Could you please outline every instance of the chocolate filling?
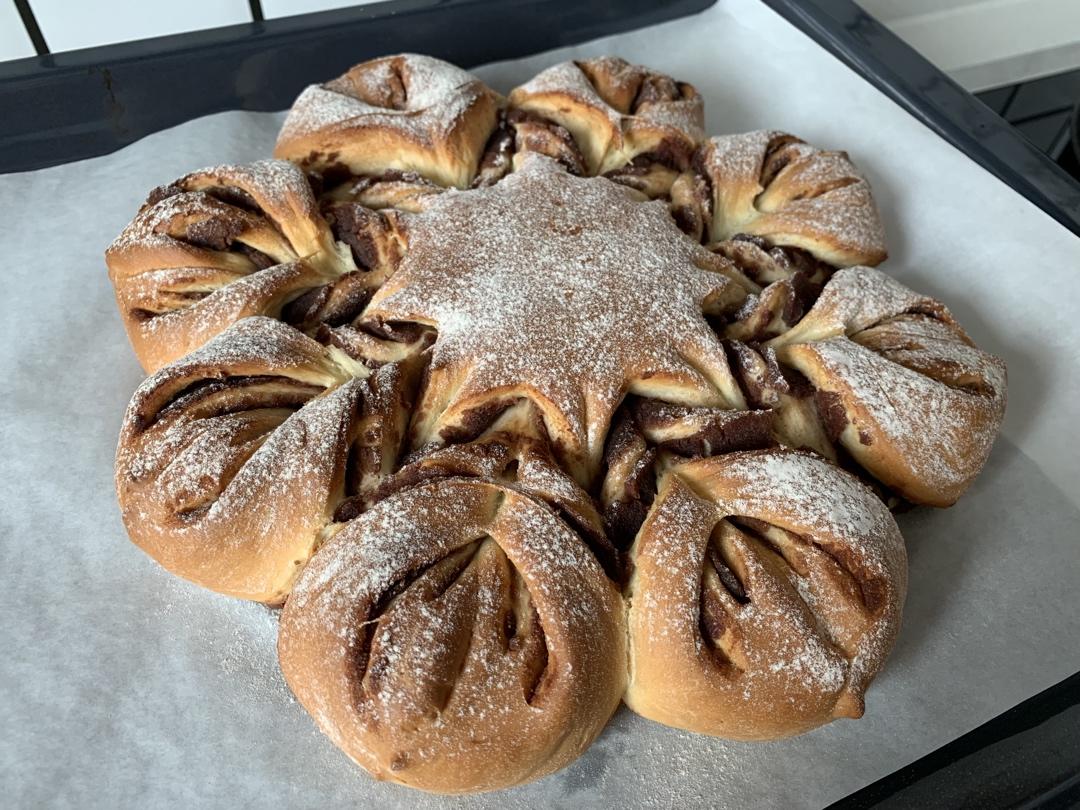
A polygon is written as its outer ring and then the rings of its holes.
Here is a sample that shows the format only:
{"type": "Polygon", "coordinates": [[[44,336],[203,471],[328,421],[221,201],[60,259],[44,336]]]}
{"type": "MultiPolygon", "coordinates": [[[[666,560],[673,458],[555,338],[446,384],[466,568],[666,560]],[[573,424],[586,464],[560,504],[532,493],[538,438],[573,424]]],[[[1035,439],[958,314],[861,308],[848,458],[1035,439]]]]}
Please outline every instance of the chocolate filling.
{"type": "Polygon", "coordinates": [[[379,214],[356,203],[339,202],[325,205],[323,212],[335,238],[350,247],[354,261],[358,267],[370,271],[379,267],[381,255],[372,232],[382,230],[382,221],[379,214]]]}
{"type": "Polygon", "coordinates": [[[508,173],[511,168],[514,143],[514,136],[504,119],[492,134],[489,139],[478,165],[477,172],[472,184],[473,188],[487,186],[496,182],[508,173]]]}
{"type": "Polygon", "coordinates": [[[341,276],[333,282],[310,289],[288,303],[282,308],[281,315],[282,320],[305,331],[319,325],[334,327],[350,323],[360,315],[372,294],[363,273],[354,271],[341,276]]]}
{"type": "Polygon", "coordinates": [[[319,386],[299,382],[290,378],[270,375],[252,375],[248,376],[234,376],[216,379],[200,379],[174,393],[167,402],[150,415],[139,414],[135,421],[134,430],[142,432],[160,420],[189,407],[200,400],[223,393],[230,393],[229,397],[223,398],[211,412],[200,412],[200,419],[248,410],[270,408],[298,408],[324,390],[319,386]],[[273,391],[266,390],[272,386],[273,391]]]}
{"type": "Polygon", "coordinates": [[[433,334],[433,330],[429,327],[417,323],[402,321],[385,321],[367,320],[357,325],[359,329],[379,339],[408,344],[417,342],[433,334]]]}
{"type": "Polygon", "coordinates": [[[815,388],[808,378],[796,369],[786,366],[776,366],[783,377],[788,393],[797,398],[802,399],[813,396],[815,392],[815,388]]]}
{"type": "Polygon", "coordinates": [[[604,506],[603,517],[613,544],[617,549],[624,550],[630,546],[649,510],[657,492],[655,466],[657,451],[653,448],[647,448],[631,413],[626,410],[609,434],[605,455],[606,476],[610,475],[613,468],[629,468],[626,477],[618,482],[620,492],[604,506]]]}
{"type": "Polygon", "coordinates": [[[479,437],[500,415],[515,404],[519,400],[512,399],[495,400],[485,403],[463,413],[457,425],[449,425],[442,428],[439,433],[441,439],[450,443],[462,443],[472,441],[479,437]]]}
{"type": "Polygon", "coordinates": [[[215,186],[204,189],[203,192],[217,200],[237,208],[260,215],[265,214],[252,196],[247,192],[241,189],[229,186],[215,186]]]}
{"type": "Polygon", "coordinates": [[[514,132],[515,148],[517,152],[529,151],[538,152],[559,161],[571,173],[579,175],[587,174],[586,162],[582,153],[569,131],[565,127],[529,112],[521,110],[511,110],[506,117],[507,124],[514,132]]]}
{"type": "Polygon", "coordinates": [[[831,442],[835,444],[839,441],[841,435],[849,423],[840,395],[834,392],[822,390],[817,390],[814,396],[819,415],[825,428],[826,434],[831,442]]]}
{"type": "Polygon", "coordinates": [[[691,206],[685,205],[673,207],[671,212],[676,224],[684,233],[691,234],[700,226],[700,218],[697,213],[691,206]]]}
{"type": "Polygon", "coordinates": [[[216,216],[189,223],[185,231],[185,239],[190,243],[197,246],[213,250],[222,251],[228,250],[237,236],[246,230],[246,224],[242,222],[222,216],[216,216]]]}
{"type": "Polygon", "coordinates": [[[749,405],[755,409],[774,408],[778,403],[778,394],[790,392],[790,387],[784,372],[777,362],[773,351],[769,350],[761,351],[750,345],[741,341],[731,339],[722,341],[729,365],[749,405]]]}
{"type": "Polygon", "coordinates": [[[185,189],[175,184],[169,184],[156,187],[149,193],[143,207],[144,209],[152,206],[163,200],[180,194],[185,193],[185,189]]]}
{"type": "Polygon", "coordinates": [[[631,107],[634,112],[638,112],[643,105],[681,100],[684,96],[683,91],[688,87],[684,84],[678,84],[671,77],[661,74],[649,74],[643,80],[631,107]]]}
{"type": "Polygon", "coordinates": [[[707,547],[706,552],[707,563],[712,566],[724,588],[739,604],[745,604],[750,601],[745,589],[732,570],[724,561],[719,550],[714,542],[710,542],[707,547]]]}
{"type": "Polygon", "coordinates": [[[609,177],[624,176],[638,176],[645,175],[657,165],[681,172],[685,169],[689,161],[689,156],[687,147],[670,138],[665,138],[653,150],[637,155],[623,167],[608,172],[605,176],[609,177]]]}
{"type": "Polygon", "coordinates": [[[759,184],[766,189],[777,176],[795,157],[794,150],[786,149],[789,145],[802,143],[799,139],[789,135],[781,135],[773,138],[769,143],[765,152],[759,184]]]}
{"type": "Polygon", "coordinates": [[[710,414],[708,409],[698,409],[672,405],[653,400],[639,400],[634,407],[635,419],[648,436],[651,427],[662,428],[666,425],[677,425],[680,421],[704,418],[705,424],[699,429],[686,435],[658,441],[656,445],[685,457],[698,457],[720,455],[740,450],[764,449],[775,445],[772,432],[773,412],[769,410],[739,411],[718,411],[710,414]]]}

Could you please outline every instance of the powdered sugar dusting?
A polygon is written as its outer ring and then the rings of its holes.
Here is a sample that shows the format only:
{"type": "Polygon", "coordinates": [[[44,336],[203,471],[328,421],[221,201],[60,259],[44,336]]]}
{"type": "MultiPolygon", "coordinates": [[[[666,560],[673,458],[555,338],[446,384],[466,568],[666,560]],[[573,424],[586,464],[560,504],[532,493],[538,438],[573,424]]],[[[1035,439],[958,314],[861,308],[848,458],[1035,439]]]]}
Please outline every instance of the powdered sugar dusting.
{"type": "Polygon", "coordinates": [[[899,531],[885,507],[861,483],[813,455],[788,451],[759,451],[691,462],[672,469],[635,546],[635,568],[630,615],[631,632],[639,648],[636,678],[643,693],[631,688],[631,700],[678,723],[710,725],[655,697],[668,689],[665,679],[683,680],[692,694],[711,703],[705,712],[736,736],[754,735],[757,722],[771,728],[805,728],[827,720],[845,691],[859,696],[883,662],[896,632],[906,584],[906,559],[899,531]],[[883,594],[883,602],[870,608],[852,602],[847,619],[843,647],[828,628],[820,601],[823,582],[798,569],[796,563],[723,521],[729,518],[760,520],[782,529],[801,555],[824,552],[858,581],[883,594]],[[735,561],[743,596],[737,600],[718,582],[705,548],[718,541],[735,561]],[[715,655],[705,641],[702,628],[717,624],[724,630],[715,655]],[[718,524],[725,525],[719,541],[710,539],[718,524]],[[861,621],[850,619],[850,610],[863,614],[861,621]],[[704,619],[706,595],[712,606],[704,619]],[[792,719],[777,722],[774,712],[792,719]]]}
{"type": "MultiPolygon", "coordinates": [[[[860,409],[865,409],[871,423],[898,451],[905,464],[913,468],[918,479],[937,482],[949,488],[961,487],[970,480],[988,454],[1004,411],[1004,396],[991,397],[954,387],[882,357],[869,349],[847,340],[836,338],[811,344],[809,348],[834,387],[849,389],[860,409]]],[[[974,358],[992,382],[996,392],[1004,392],[1003,365],[981,352],[974,358]]],[[[955,362],[960,363],[973,351],[954,352],[955,362]]],[[[863,420],[854,415],[858,429],[863,420]]]]}
{"type": "Polygon", "coordinates": [[[318,383],[330,384],[340,381],[339,372],[329,361],[325,347],[292,328],[274,319],[257,316],[240,320],[227,330],[181,360],[158,371],[146,380],[137,391],[127,412],[127,422],[142,415],[144,401],[156,395],[158,388],[189,377],[199,378],[207,367],[244,369],[239,374],[252,374],[257,367],[265,373],[286,375],[318,383]]]}
{"type": "Polygon", "coordinates": [[[776,131],[761,131],[711,138],[703,149],[703,167],[713,187],[713,223],[709,233],[712,241],[726,239],[740,232],[764,237],[772,243],[804,248],[817,257],[841,265],[882,261],[885,255],[885,234],[867,182],[844,153],[823,151],[776,131]],[[791,139],[783,148],[790,159],[766,187],[762,187],[764,163],[770,144],[781,138],[791,139]]]}
{"type": "Polygon", "coordinates": [[[613,125],[618,128],[621,115],[602,99],[584,72],[571,60],[547,68],[516,89],[515,93],[523,97],[548,94],[567,94],[605,112],[613,125]]]}
{"type": "Polygon", "coordinates": [[[929,297],[916,293],[881,271],[868,267],[853,267],[840,270],[832,276],[811,309],[794,328],[768,343],[774,347],[806,340],[815,340],[845,334],[849,335],[901,314],[917,310],[944,313],[944,308],[929,297]]]}
{"type": "Polygon", "coordinates": [[[670,80],[640,66],[631,65],[616,57],[598,57],[579,64],[572,61],[557,64],[543,71],[513,91],[510,96],[511,106],[554,117],[570,129],[594,163],[593,168],[601,173],[620,168],[635,156],[625,147],[637,137],[644,143],[653,143],[658,137],[673,138],[689,152],[703,136],[703,102],[696,93],[674,98],[656,97],[622,111],[606,101],[586,71],[594,71],[609,88],[620,94],[628,94],[630,101],[643,82],[658,78],[670,80]],[[579,125],[574,114],[564,106],[566,98],[588,108],[594,121],[579,125]],[[597,128],[595,116],[603,116],[607,121],[607,128],[597,128]]]}
{"type": "Polygon", "coordinates": [[[338,126],[371,126],[388,127],[408,138],[432,146],[439,135],[448,131],[459,121],[476,97],[479,84],[475,77],[451,64],[430,57],[407,54],[366,63],[357,67],[340,79],[325,85],[312,85],[304,90],[293,105],[279,136],[281,142],[338,126]],[[399,109],[390,106],[389,91],[392,80],[399,74],[405,93],[405,105],[399,109]]]}
{"type": "Polygon", "coordinates": [[[280,160],[262,160],[242,165],[220,165],[203,169],[176,180],[172,185],[185,191],[168,196],[145,208],[109,247],[107,255],[138,248],[145,250],[167,247],[172,238],[183,238],[183,227],[177,235],[170,232],[173,221],[185,223],[218,216],[246,224],[248,228],[267,227],[279,231],[288,241],[289,255],[274,255],[277,260],[295,259],[321,251],[332,252],[333,239],[319,212],[310,187],[302,171],[291,162],[280,160]],[[215,188],[238,189],[249,195],[260,211],[255,212],[233,206],[204,193],[215,188]]]}
{"type": "MultiPolygon", "coordinates": [[[[902,536],[889,510],[871,491],[854,477],[812,454],[789,451],[735,454],[724,459],[719,474],[725,481],[718,488],[725,494],[716,501],[724,513],[737,516],[761,517],[820,546],[862,583],[876,582],[875,588],[884,588],[884,606],[858,642],[846,679],[860,693],[885,660],[896,633],[907,584],[907,558],[902,536]]],[[[803,582],[800,590],[811,587],[803,582]]]]}
{"type": "Polygon", "coordinates": [[[117,484],[125,521],[132,536],[174,572],[216,589],[270,602],[283,598],[291,579],[310,554],[336,503],[357,405],[368,389],[360,367],[347,371],[337,366],[325,348],[286,326],[268,319],[247,319],[187,358],[150,377],[136,394],[126,416],[117,459],[117,484]]]}
{"type": "MultiPolygon", "coordinates": [[[[618,597],[581,541],[545,507],[528,498],[489,484],[450,479],[394,494],[352,523],[324,547],[299,580],[283,616],[282,662],[287,678],[326,732],[374,773],[407,780],[431,762],[457,761],[471,768],[475,757],[497,757],[508,769],[536,766],[514,753],[560,746],[564,737],[563,712],[584,711],[593,693],[610,702],[611,679],[620,677],[621,606],[618,597]],[[517,613],[517,642],[502,641],[510,580],[520,576],[535,612],[517,613]],[[539,688],[544,697],[528,703],[529,673],[543,667],[539,688]],[[443,574],[438,567],[457,553],[457,561],[443,574]],[[456,667],[446,668],[461,649],[465,655],[456,667]],[[448,696],[431,707],[436,695],[448,696]]],[[[495,786],[517,774],[493,771],[470,776],[495,786]]]]}
{"type": "Polygon", "coordinates": [[[731,281],[698,267],[700,249],[677,230],[660,204],[642,204],[630,198],[622,188],[602,178],[580,179],[561,171],[553,161],[535,155],[519,171],[490,189],[441,195],[427,211],[410,221],[409,250],[394,277],[375,295],[364,317],[435,324],[439,335],[432,354],[432,370],[459,382],[445,410],[451,414],[471,397],[483,397],[499,389],[521,391],[558,415],[548,425],[582,456],[597,459],[614,409],[627,391],[653,376],[670,378],[669,396],[694,404],[737,404],[742,398],[732,384],[722,350],[701,313],[706,297],[733,293],[731,281]]]}
{"type": "Polygon", "coordinates": [[[922,486],[932,486],[945,501],[958,494],[983,465],[1003,418],[1006,400],[1005,366],[1001,360],[973,346],[942,305],[910,290],[879,271],[860,266],[840,271],[832,278],[809,313],[794,328],[769,342],[783,362],[794,365],[820,389],[840,395],[849,426],[839,438],[857,458],[876,441],[891,448],[900,459],[879,470],[873,457],[864,462],[879,476],[922,500],[922,486]]]}
{"type": "Polygon", "coordinates": [[[727,514],[753,516],[769,514],[773,511],[789,517],[790,523],[780,525],[796,533],[833,538],[858,551],[869,572],[882,575],[897,568],[903,557],[903,543],[894,520],[885,505],[861,482],[815,455],[799,452],[766,452],[758,454],[734,454],[726,459],[719,473],[727,483],[724,496],[719,503],[727,514]]]}
{"type": "MultiPolygon", "coordinates": [[[[133,537],[165,539],[160,556],[191,566],[186,577],[228,570],[228,591],[266,587],[263,564],[277,555],[298,572],[319,542],[331,537],[301,574],[287,609],[293,645],[324,645],[292,674],[294,689],[325,731],[363,765],[382,775],[485,747],[492,758],[515,746],[554,745],[590,731],[566,724],[612,694],[624,674],[622,603],[586,545],[543,499],[582,499],[574,480],[545,465],[521,466],[522,492],[483,480],[444,479],[397,493],[346,524],[331,524],[367,369],[270,318],[249,318],[144,383],[129,409],[118,459],[118,483],[142,491],[120,495],[133,537]],[[189,385],[263,375],[274,394],[207,417],[196,409],[199,391],[159,420],[162,401],[189,385]],[[524,587],[540,624],[517,650],[503,643],[510,582],[524,587]],[[542,645],[547,700],[530,703],[523,685],[542,645]],[[470,554],[445,589],[425,591],[463,548],[470,554]],[[442,708],[429,711],[463,642],[464,656],[442,708]],[[379,624],[376,666],[360,666],[371,624],[379,624]]],[[[719,299],[732,307],[740,296],[726,277],[705,270],[702,249],[677,231],[660,204],[641,204],[607,180],[574,178],[545,157],[527,156],[493,188],[441,194],[408,220],[409,251],[400,269],[363,313],[368,322],[407,320],[437,327],[425,403],[442,409],[426,442],[470,408],[500,396],[532,398],[579,483],[587,483],[602,451],[612,414],[627,392],[693,405],[741,409],[746,406],[702,310],[719,299]]],[[[639,546],[668,590],[642,586],[633,593],[633,610],[649,613],[651,639],[681,640],[699,663],[707,657],[700,626],[704,555],[711,529],[728,517],[762,518],[834,561],[860,583],[884,587],[884,606],[847,654],[822,627],[827,595],[819,580],[760,550],[749,533],[735,541],[750,599],[726,605],[743,638],[726,698],[752,712],[760,694],[800,709],[849,689],[860,693],[888,653],[903,600],[906,564],[902,540],[888,511],[860,482],[808,454],[768,450],[676,466],[671,489],[656,501],[639,546]]],[[[1002,363],[973,347],[941,306],[864,267],[838,273],[800,326],[773,342],[777,348],[804,340],[922,475],[956,483],[973,475],[969,462],[948,455],[969,440],[985,458],[1005,405],[1002,363]],[[996,421],[986,422],[986,387],[995,395],[996,421]]],[[[712,140],[704,160],[722,226],[811,250],[838,266],[854,254],[883,255],[883,235],[867,182],[844,156],[791,140],[786,163],[763,189],[765,155],[780,132],[760,132],[712,140]]],[[[369,62],[336,81],[305,89],[288,118],[281,138],[372,126],[433,147],[487,90],[466,72],[429,57],[408,55],[369,62]]],[[[192,191],[220,184],[248,190],[267,217],[238,208],[233,215],[288,236],[293,256],[332,257],[337,250],[299,168],[265,160],[250,167],[216,166],[177,181],[186,190],[147,209],[109,251],[174,248],[171,221],[215,215],[223,203],[192,191]]],[[[184,330],[196,345],[226,323],[308,284],[309,269],[297,262],[257,271],[223,251],[225,287],[190,307],[182,325],[170,313],[149,320],[147,331],[184,330]]],[[[523,91],[576,93],[624,128],[628,120],[604,102],[581,69],[568,62],[538,75],[523,91]]],[[[272,644],[273,616],[259,614],[255,642],[239,635],[220,651],[225,673],[242,672],[261,644],[272,644]]],[[[641,119],[685,129],[694,105],[663,102],[641,119]]],[[[202,268],[166,268],[158,280],[191,283],[202,268]]]]}

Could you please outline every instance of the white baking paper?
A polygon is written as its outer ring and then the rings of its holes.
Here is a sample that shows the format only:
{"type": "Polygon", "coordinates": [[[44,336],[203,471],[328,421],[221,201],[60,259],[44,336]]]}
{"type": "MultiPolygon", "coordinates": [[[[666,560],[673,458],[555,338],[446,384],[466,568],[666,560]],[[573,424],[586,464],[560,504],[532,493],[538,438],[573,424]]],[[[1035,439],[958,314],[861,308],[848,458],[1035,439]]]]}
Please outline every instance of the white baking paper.
{"type": "Polygon", "coordinates": [[[275,659],[276,618],[264,608],[204,592],[168,575],[126,540],[111,486],[113,456],[121,415],[142,375],[124,338],[101,255],[152,187],[204,165],[269,156],[281,115],[232,112],[204,118],[149,137],[111,156],[0,179],[0,239],[3,267],[0,422],[1,649],[0,672],[0,804],[18,808],[297,807],[821,807],[917,758],[1080,669],[1080,445],[1078,441],[1080,241],[920,124],[756,0],[724,0],[699,16],[478,71],[502,92],[554,61],[613,52],[693,82],[706,99],[709,130],[718,133],[766,127],[790,130],[819,145],[846,149],[870,177],[887,225],[892,256],[885,268],[915,288],[944,299],[978,343],[1009,362],[1010,402],[1006,427],[981,478],[959,505],[946,511],[919,510],[899,517],[911,554],[910,588],[904,625],[891,662],[869,692],[865,719],[841,721],[796,739],[766,744],[736,744],[668,729],[621,710],[588,754],[558,774],[515,791],[451,801],[372,781],[321,735],[281,682],[275,659]]]}

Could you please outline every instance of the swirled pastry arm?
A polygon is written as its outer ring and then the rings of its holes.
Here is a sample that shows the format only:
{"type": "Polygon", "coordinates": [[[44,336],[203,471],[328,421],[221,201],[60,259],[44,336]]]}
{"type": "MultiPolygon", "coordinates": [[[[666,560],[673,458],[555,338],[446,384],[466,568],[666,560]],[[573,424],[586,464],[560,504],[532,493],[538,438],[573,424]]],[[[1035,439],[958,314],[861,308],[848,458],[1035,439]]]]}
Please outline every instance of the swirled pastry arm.
{"type": "Polygon", "coordinates": [[[124,523],[133,541],[170,571],[221,593],[278,604],[320,540],[339,503],[350,494],[375,487],[396,459],[405,422],[407,379],[398,363],[371,372],[339,351],[322,346],[289,327],[267,318],[248,318],[236,324],[201,349],[149,377],[137,391],[126,415],[117,453],[116,482],[124,523]]]}
{"type": "Polygon", "coordinates": [[[509,94],[511,113],[517,115],[519,134],[518,149],[535,149],[562,161],[578,173],[607,175],[652,197],[666,196],[676,176],[688,167],[693,150],[703,136],[703,101],[691,85],[614,57],[604,57],[575,62],[567,62],[552,66],[509,94]],[[521,128],[530,127],[523,141],[521,128]],[[544,138],[545,128],[553,134],[544,138]],[[572,141],[560,135],[567,132],[572,141]],[[576,152],[581,159],[571,157],[576,152]]]}
{"type": "Polygon", "coordinates": [[[815,390],[815,401],[827,434],[875,477],[911,501],[938,506],[952,505],[973,480],[985,463],[1004,416],[1006,404],[1006,369],[1002,360],[976,347],[942,304],[910,290],[879,271],[858,266],[838,272],[826,286],[813,308],[794,328],[768,342],[780,362],[800,372],[815,390]]]}
{"type": "Polygon", "coordinates": [[[399,261],[405,240],[396,216],[369,211],[356,204],[333,205],[329,223],[321,214],[304,174],[285,161],[261,161],[243,166],[223,166],[196,172],[154,191],[135,219],[107,249],[106,259],[128,335],[144,368],[155,370],[198,347],[242,317],[258,315],[281,318],[309,330],[322,323],[341,323],[353,317],[399,261]]]}
{"type": "Polygon", "coordinates": [[[672,726],[735,739],[770,739],[800,733],[838,717],[860,717],[866,688],[885,661],[898,629],[906,587],[907,568],[903,540],[886,506],[853,477],[811,454],[769,450],[704,459],[673,467],[660,483],[659,493],[631,551],[633,574],[627,590],[629,600],[630,676],[625,701],[637,713],[672,726]]]}
{"type": "Polygon", "coordinates": [[[693,236],[703,235],[708,242],[719,243],[742,234],[767,240],[768,245],[800,249],[833,266],[876,265],[886,258],[884,231],[868,183],[845,153],[820,150],[791,135],[775,131],[757,131],[744,134],[714,137],[703,143],[694,156],[693,170],[683,175],[672,188],[673,214],[693,236]]]}
{"type": "Polygon", "coordinates": [[[618,704],[625,682],[625,628],[621,598],[585,545],[551,510],[516,490],[490,482],[446,478],[394,494],[351,523],[324,546],[303,573],[282,614],[279,654],[286,681],[323,731],[353,759],[377,777],[435,792],[456,793],[504,788],[548,774],[577,758],[599,733],[618,704]]]}
{"type": "Polygon", "coordinates": [[[496,128],[501,99],[475,77],[451,64],[427,56],[404,54],[367,61],[354,67],[335,80],[306,88],[292,106],[275,146],[275,157],[288,159],[316,172],[339,169],[356,176],[384,176],[387,171],[414,172],[440,186],[466,188],[471,183],[490,135],[496,128]]]}

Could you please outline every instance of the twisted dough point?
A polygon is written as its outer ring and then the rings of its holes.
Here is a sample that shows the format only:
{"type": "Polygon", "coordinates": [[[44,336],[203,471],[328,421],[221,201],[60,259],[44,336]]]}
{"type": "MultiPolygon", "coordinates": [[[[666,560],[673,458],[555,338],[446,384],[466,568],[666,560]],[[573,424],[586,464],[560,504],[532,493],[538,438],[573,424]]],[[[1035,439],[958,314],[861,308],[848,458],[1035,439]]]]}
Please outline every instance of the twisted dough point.
{"type": "Polygon", "coordinates": [[[334,349],[324,347],[288,326],[266,318],[248,318],[197,351],[148,378],[137,391],[126,414],[117,452],[116,485],[125,526],[132,540],[169,571],[218,592],[273,604],[282,602],[301,566],[308,560],[351,480],[353,488],[373,489],[396,458],[405,424],[403,393],[408,384],[401,366],[393,364],[372,372],[334,349]]]}
{"type": "Polygon", "coordinates": [[[802,249],[833,266],[876,265],[886,258],[885,235],[869,184],[844,152],[823,151],[791,135],[774,131],[757,131],[743,134],[709,138],[694,156],[694,170],[681,176],[672,189],[673,214],[693,235],[703,234],[708,242],[721,242],[741,233],[763,238],[771,244],[802,249]]]}
{"type": "Polygon", "coordinates": [[[570,763],[595,739],[617,706],[625,684],[625,630],[622,600],[585,545],[548,507],[506,486],[474,480],[444,479],[397,493],[350,523],[318,552],[297,582],[280,619],[279,658],[287,683],[321,728],[346,753],[376,777],[435,792],[454,793],[500,789],[543,776],[570,763]]]}
{"type": "Polygon", "coordinates": [[[442,186],[467,188],[475,175],[482,151],[496,127],[501,98],[476,78],[450,63],[425,56],[406,54],[363,62],[329,83],[307,87],[292,106],[275,146],[275,157],[289,159],[315,171],[342,166],[355,175],[380,175],[390,170],[413,171],[442,186]]]}
{"type": "MultiPolygon", "coordinates": [[[[582,156],[588,174],[604,174],[620,170],[640,156],[650,155],[654,164],[672,174],[665,181],[669,188],[676,172],[687,167],[694,148],[703,137],[703,101],[692,86],[615,57],[603,57],[577,62],[565,62],[547,69],[509,94],[510,109],[534,114],[569,130],[582,156]]],[[[666,188],[650,188],[641,188],[656,197],[666,192],[666,188]]]]}
{"type": "MultiPolygon", "coordinates": [[[[839,271],[828,283],[810,312],[792,329],[767,343],[780,362],[800,371],[817,391],[817,400],[829,433],[855,460],[878,479],[914,503],[948,507],[957,500],[983,468],[1004,417],[1006,402],[1006,371],[1004,361],[976,347],[941,303],[913,292],[876,269],[857,267],[839,271]]],[[[812,438],[788,435],[786,441],[797,446],[814,446],[812,438]]]]}
{"type": "Polygon", "coordinates": [[[201,170],[155,190],[140,212],[109,247],[105,255],[127,333],[143,366],[151,372],[189,353],[243,317],[258,315],[288,319],[304,329],[357,312],[399,259],[403,240],[396,218],[353,207],[346,211],[333,226],[322,216],[305,175],[291,163],[273,160],[201,170]]]}
{"type": "Polygon", "coordinates": [[[900,532],[886,507],[856,479],[812,455],[792,451],[768,450],[703,459],[674,467],[661,482],[658,495],[631,552],[635,572],[629,584],[630,681],[624,701],[634,710],[649,718],[684,729],[736,739],[759,740],[798,734],[838,717],[861,717],[865,689],[884,663],[898,629],[906,585],[906,557],[900,532]]]}

